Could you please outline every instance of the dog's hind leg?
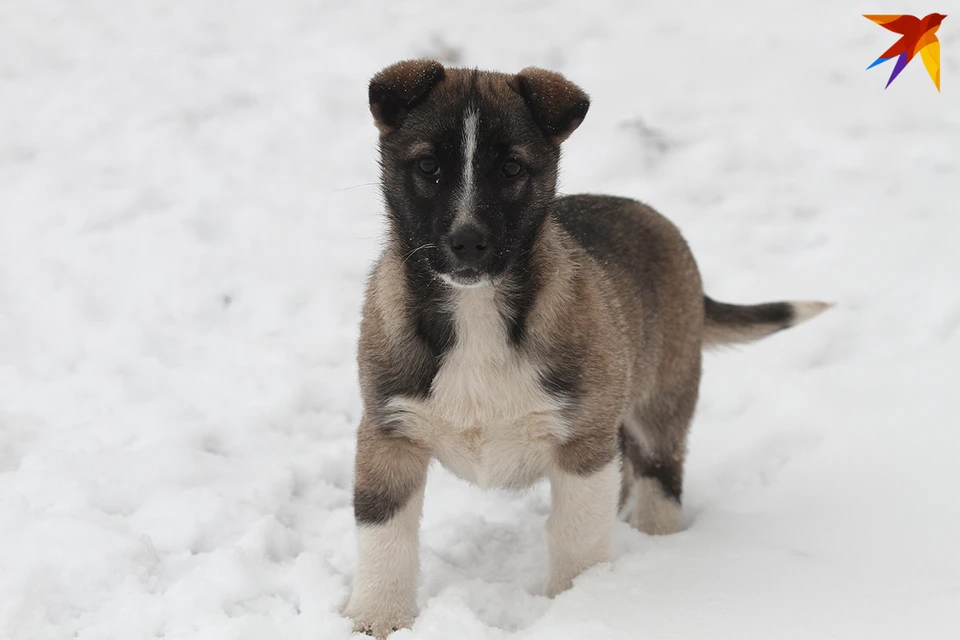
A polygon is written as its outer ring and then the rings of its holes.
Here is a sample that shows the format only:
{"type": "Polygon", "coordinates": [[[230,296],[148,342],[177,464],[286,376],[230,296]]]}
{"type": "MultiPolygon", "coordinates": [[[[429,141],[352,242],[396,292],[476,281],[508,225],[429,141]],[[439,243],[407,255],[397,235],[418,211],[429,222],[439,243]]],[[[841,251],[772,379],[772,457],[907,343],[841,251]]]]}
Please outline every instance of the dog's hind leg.
{"type": "Polygon", "coordinates": [[[647,399],[636,404],[621,426],[622,482],[620,516],[638,530],[654,535],[675,533],[684,529],[681,504],[686,441],[697,399],[700,373],[699,358],[691,372],[669,388],[662,388],[647,399]]]}

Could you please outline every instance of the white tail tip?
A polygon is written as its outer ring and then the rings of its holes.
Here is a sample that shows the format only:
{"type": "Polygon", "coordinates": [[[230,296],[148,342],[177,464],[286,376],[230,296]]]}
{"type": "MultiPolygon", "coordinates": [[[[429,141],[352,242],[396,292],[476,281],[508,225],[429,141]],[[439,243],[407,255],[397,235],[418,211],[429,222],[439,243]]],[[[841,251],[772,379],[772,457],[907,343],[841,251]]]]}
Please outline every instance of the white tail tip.
{"type": "Polygon", "coordinates": [[[791,301],[794,317],[791,323],[792,326],[802,323],[815,317],[834,306],[834,303],[830,303],[818,301],[791,301]]]}

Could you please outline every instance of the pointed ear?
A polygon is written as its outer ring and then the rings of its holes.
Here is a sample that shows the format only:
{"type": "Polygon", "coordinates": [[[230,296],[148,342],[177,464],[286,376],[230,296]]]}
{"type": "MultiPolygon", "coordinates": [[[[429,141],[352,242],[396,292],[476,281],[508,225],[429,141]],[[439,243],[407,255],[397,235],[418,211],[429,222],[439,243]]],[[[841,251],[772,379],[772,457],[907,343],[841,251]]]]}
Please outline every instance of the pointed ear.
{"type": "Polygon", "coordinates": [[[437,61],[422,59],[398,62],[382,70],[371,79],[369,86],[369,105],[376,124],[382,133],[388,133],[397,129],[410,110],[428,95],[431,89],[444,78],[444,67],[437,61]]]}
{"type": "Polygon", "coordinates": [[[515,76],[515,90],[523,97],[537,124],[555,143],[561,143],[578,128],[587,113],[590,103],[589,96],[579,87],[568,80],[561,74],[534,67],[527,67],[515,76]]]}

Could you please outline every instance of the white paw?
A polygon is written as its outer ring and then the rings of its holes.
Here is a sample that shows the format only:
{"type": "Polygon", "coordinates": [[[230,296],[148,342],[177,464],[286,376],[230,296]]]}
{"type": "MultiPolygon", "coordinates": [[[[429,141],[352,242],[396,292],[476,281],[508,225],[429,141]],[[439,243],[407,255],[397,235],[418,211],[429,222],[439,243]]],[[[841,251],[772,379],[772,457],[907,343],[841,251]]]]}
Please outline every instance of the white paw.
{"type": "Polygon", "coordinates": [[[345,616],[353,620],[353,631],[364,633],[380,640],[387,638],[392,632],[404,628],[408,628],[412,625],[414,617],[412,613],[397,611],[392,611],[385,607],[379,607],[374,611],[355,612],[348,609],[344,612],[345,616]]]}
{"type": "Polygon", "coordinates": [[[407,602],[405,598],[392,598],[388,597],[376,598],[367,597],[361,598],[355,595],[351,599],[344,611],[343,615],[353,620],[353,631],[365,633],[379,639],[385,638],[392,632],[402,628],[410,628],[413,622],[416,614],[414,602],[407,602]]]}
{"type": "Polygon", "coordinates": [[[621,514],[622,518],[634,528],[649,535],[666,535],[681,532],[684,528],[682,509],[679,503],[674,500],[663,495],[656,481],[646,478],[641,478],[636,481],[635,485],[621,514]]]}

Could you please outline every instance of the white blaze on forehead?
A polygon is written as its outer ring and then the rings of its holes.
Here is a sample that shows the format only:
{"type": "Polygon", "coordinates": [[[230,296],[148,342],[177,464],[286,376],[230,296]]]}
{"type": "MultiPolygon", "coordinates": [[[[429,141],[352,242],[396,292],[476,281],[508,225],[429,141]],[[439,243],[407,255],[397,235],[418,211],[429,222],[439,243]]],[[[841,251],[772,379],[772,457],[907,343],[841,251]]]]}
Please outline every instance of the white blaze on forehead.
{"type": "Polygon", "coordinates": [[[462,179],[457,200],[457,210],[455,220],[455,226],[471,220],[475,189],[474,166],[478,135],[478,126],[479,116],[475,108],[470,107],[465,111],[463,133],[463,164],[462,179]]]}

